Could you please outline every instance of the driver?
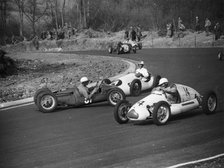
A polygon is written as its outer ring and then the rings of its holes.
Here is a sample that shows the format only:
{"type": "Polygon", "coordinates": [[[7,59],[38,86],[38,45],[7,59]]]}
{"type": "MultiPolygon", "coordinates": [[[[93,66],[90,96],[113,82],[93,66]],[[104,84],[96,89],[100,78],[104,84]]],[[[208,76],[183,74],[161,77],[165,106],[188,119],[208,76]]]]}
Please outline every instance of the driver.
{"type": "Polygon", "coordinates": [[[177,101],[178,95],[177,97],[178,93],[177,88],[175,84],[171,84],[169,83],[167,78],[161,78],[159,82],[158,88],[156,89],[162,90],[164,91],[167,97],[167,100],[171,103],[176,103],[177,101]]]}
{"type": "Polygon", "coordinates": [[[82,77],[80,80],[81,83],[78,87],[78,89],[80,93],[85,99],[90,100],[94,93],[96,93],[98,89],[99,83],[97,83],[94,89],[90,92],[90,90],[87,86],[89,83],[90,82],[88,78],[86,77],[82,77]]]}
{"type": "Polygon", "coordinates": [[[148,71],[145,67],[144,69],[144,61],[140,61],[138,64],[138,69],[136,69],[135,73],[136,77],[140,77],[140,78],[144,80],[142,81],[146,81],[151,77],[151,73],[150,75],[148,71]]]}

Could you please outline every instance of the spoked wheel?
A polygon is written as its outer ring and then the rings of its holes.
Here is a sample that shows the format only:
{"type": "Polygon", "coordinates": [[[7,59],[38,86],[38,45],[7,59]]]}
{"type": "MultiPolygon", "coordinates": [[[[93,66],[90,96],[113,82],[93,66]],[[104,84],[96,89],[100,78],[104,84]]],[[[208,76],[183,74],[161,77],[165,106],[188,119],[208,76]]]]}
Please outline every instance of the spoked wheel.
{"type": "Polygon", "coordinates": [[[116,121],[120,124],[124,124],[128,122],[130,120],[127,117],[127,113],[131,107],[131,105],[128,101],[124,100],[121,100],[123,101],[118,102],[116,106],[115,105],[114,113],[114,117],[116,121]]]}
{"type": "Polygon", "coordinates": [[[215,113],[217,106],[217,97],[215,93],[216,92],[211,91],[207,92],[205,95],[204,93],[202,105],[203,111],[207,114],[211,114],[215,113]]]}
{"type": "Polygon", "coordinates": [[[125,100],[126,97],[125,96],[124,92],[122,90],[118,89],[113,89],[115,90],[111,90],[108,94],[108,103],[109,101],[110,105],[115,106],[119,101],[124,100],[125,100]]]}
{"type": "Polygon", "coordinates": [[[170,112],[170,107],[168,103],[163,101],[162,101],[158,103],[157,103],[154,108],[153,113],[153,122],[157,125],[165,125],[168,121],[170,117],[171,113],[170,112]]]}
{"type": "Polygon", "coordinates": [[[46,93],[42,93],[38,95],[37,100],[37,105],[40,111],[45,113],[47,112],[51,112],[56,109],[57,105],[57,100],[56,96],[52,93],[48,93],[44,92],[46,93]]]}
{"type": "Polygon", "coordinates": [[[141,93],[141,84],[140,80],[136,79],[132,81],[130,87],[130,91],[132,96],[139,96],[141,93]]]}

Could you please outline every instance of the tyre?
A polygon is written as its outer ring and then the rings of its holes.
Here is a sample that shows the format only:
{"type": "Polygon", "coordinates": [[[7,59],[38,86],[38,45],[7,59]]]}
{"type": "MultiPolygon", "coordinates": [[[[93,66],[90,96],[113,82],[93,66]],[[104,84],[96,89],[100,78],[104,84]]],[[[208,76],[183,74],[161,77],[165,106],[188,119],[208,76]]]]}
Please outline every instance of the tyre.
{"type": "Polygon", "coordinates": [[[50,89],[46,88],[42,88],[40,89],[39,89],[35,92],[34,97],[34,102],[36,106],[37,104],[37,97],[40,93],[47,92],[51,92],[50,89]]]}
{"type": "Polygon", "coordinates": [[[119,102],[118,102],[114,109],[114,119],[120,124],[124,124],[128,122],[130,120],[127,117],[127,113],[131,107],[131,105],[127,100],[123,100],[119,102]]]}
{"type": "Polygon", "coordinates": [[[161,78],[161,76],[159,75],[155,75],[154,78],[153,85],[152,83],[152,88],[154,88],[158,86],[159,82],[159,81],[161,78]]]}
{"type": "Polygon", "coordinates": [[[171,113],[170,111],[170,107],[168,103],[164,101],[160,101],[162,102],[158,102],[155,106],[153,112],[153,122],[157,125],[165,125],[168,121],[170,117],[171,113]]]}
{"type": "Polygon", "coordinates": [[[113,50],[111,46],[108,48],[108,52],[111,54],[113,50]]]}
{"type": "Polygon", "coordinates": [[[137,79],[135,79],[131,82],[130,87],[130,92],[132,96],[139,96],[141,93],[141,87],[142,89],[141,81],[137,79]]]}
{"type": "Polygon", "coordinates": [[[142,43],[139,43],[138,46],[141,51],[142,48],[142,43]]]}
{"type": "Polygon", "coordinates": [[[215,93],[216,92],[210,91],[206,92],[203,96],[202,105],[203,112],[207,114],[211,114],[215,113],[217,106],[217,97],[215,93]]]}
{"type": "Polygon", "coordinates": [[[133,53],[136,53],[137,50],[135,46],[132,50],[133,50],[133,53]]]}
{"type": "Polygon", "coordinates": [[[119,46],[117,49],[117,54],[119,55],[121,53],[120,48],[119,46]]]}
{"type": "Polygon", "coordinates": [[[57,97],[51,92],[44,92],[40,93],[37,97],[37,106],[40,111],[44,113],[46,113],[51,112],[55,110],[57,106],[57,97]]]}
{"type": "Polygon", "coordinates": [[[108,92],[107,99],[110,105],[115,106],[119,101],[124,100],[125,100],[126,97],[124,93],[121,89],[115,88],[117,89],[113,89],[108,92]]]}

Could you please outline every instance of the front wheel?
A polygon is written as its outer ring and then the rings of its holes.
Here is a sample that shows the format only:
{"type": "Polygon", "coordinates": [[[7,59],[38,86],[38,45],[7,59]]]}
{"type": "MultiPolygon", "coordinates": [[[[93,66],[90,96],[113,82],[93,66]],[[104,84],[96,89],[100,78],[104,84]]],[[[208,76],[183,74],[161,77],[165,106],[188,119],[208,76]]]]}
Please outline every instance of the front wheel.
{"type": "Polygon", "coordinates": [[[44,93],[40,93],[37,97],[37,106],[40,111],[44,113],[46,113],[51,112],[56,109],[58,101],[57,103],[57,97],[51,92],[42,92],[44,93]]]}
{"type": "Polygon", "coordinates": [[[141,81],[137,79],[136,79],[132,81],[130,85],[130,92],[132,96],[139,96],[141,94],[141,90],[142,86],[141,85],[141,81]]]}
{"type": "Polygon", "coordinates": [[[44,88],[39,89],[35,92],[34,97],[34,102],[36,106],[37,104],[37,98],[39,94],[49,92],[47,93],[51,92],[49,88],[44,87],[44,88]]]}
{"type": "Polygon", "coordinates": [[[203,95],[202,106],[203,112],[207,114],[211,114],[215,113],[217,106],[217,97],[215,93],[216,92],[210,91],[209,91],[203,95]]]}
{"type": "Polygon", "coordinates": [[[120,124],[124,124],[128,122],[130,120],[127,117],[127,113],[129,110],[131,106],[131,105],[127,100],[123,100],[119,102],[118,102],[114,109],[114,119],[120,124]]]}
{"type": "Polygon", "coordinates": [[[110,105],[115,106],[119,101],[124,100],[125,100],[126,97],[124,93],[121,89],[113,89],[110,91],[109,92],[107,96],[108,101],[110,105]]]}
{"type": "Polygon", "coordinates": [[[171,113],[170,111],[170,107],[168,103],[164,101],[160,101],[162,102],[157,103],[154,108],[153,113],[153,122],[157,125],[165,125],[168,121],[170,117],[171,113]]]}

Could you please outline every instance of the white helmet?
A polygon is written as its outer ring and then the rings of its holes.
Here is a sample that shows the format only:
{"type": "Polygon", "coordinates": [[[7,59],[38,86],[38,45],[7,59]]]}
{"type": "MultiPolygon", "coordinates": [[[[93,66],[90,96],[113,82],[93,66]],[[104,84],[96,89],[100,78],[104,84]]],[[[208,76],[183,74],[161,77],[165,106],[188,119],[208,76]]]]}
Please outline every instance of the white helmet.
{"type": "Polygon", "coordinates": [[[137,64],[141,65],[144,65],[144,61],[141,61],[137,64]]]}
{"type": "Polygon", "coordinates": [[[89,81],[90,80],[86,77],[82,77],[80,80],[81,83],[89,81]]]}
{"type": "Polygon", "coordinates": [[[165,83],[168,83],[168,79],[166,78],[161,78],[159,81],[159,86],[165,83]]]}

